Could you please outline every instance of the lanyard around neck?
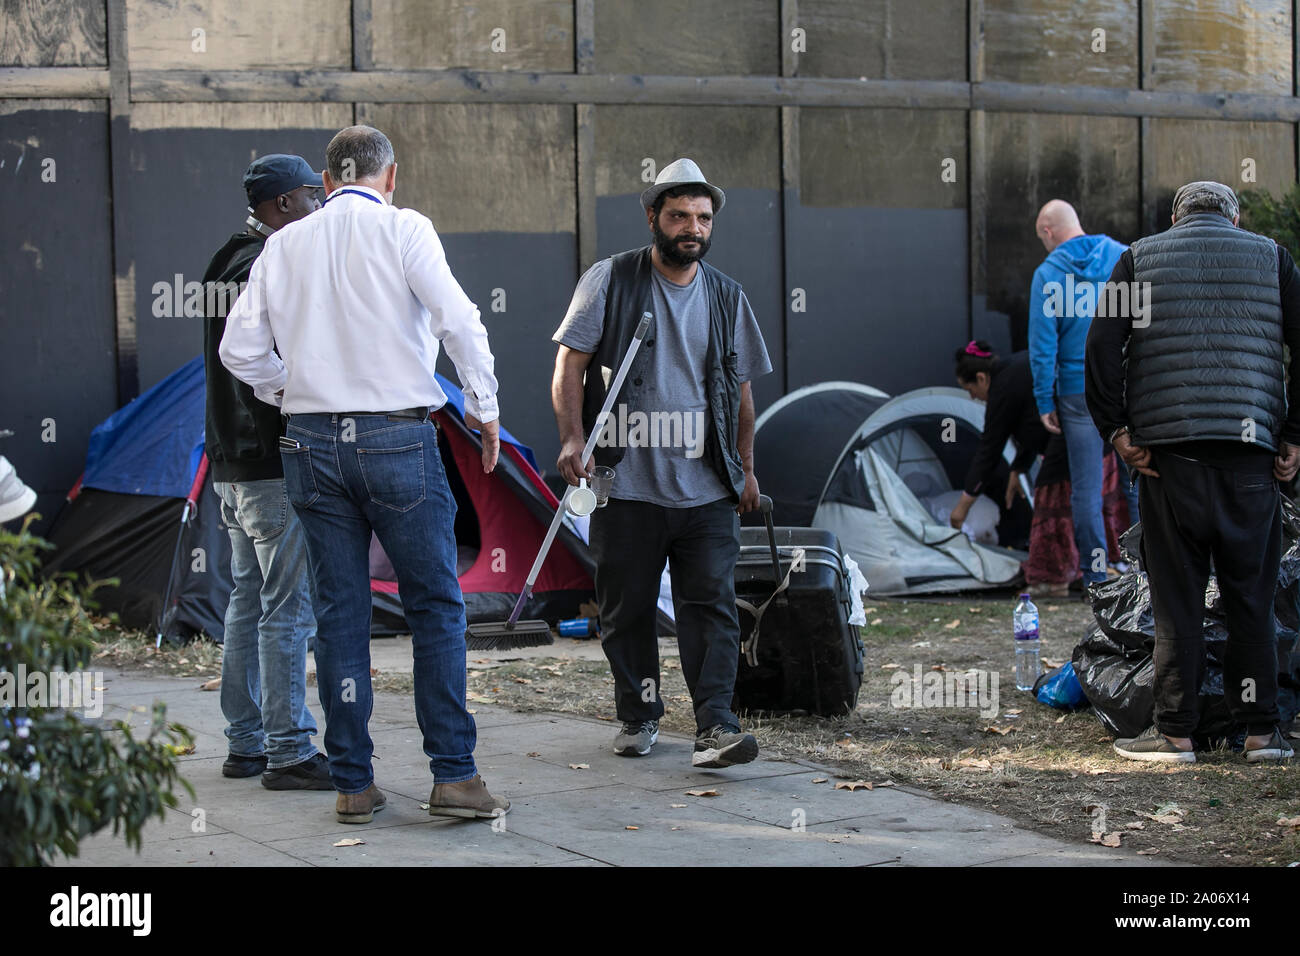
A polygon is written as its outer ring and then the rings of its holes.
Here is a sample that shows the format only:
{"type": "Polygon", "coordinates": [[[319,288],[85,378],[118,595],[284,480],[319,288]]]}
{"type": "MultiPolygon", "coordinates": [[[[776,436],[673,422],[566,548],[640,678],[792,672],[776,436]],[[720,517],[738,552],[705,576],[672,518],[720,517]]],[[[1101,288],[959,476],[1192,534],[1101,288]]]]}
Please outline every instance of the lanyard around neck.
{"type": "Polygon", "coordinates": [[[343,194],[356,195],[377,203],[383,204],[383,200],[360,190],[345,187],[338,189],[325,200],[325,204],[343,194]]]}

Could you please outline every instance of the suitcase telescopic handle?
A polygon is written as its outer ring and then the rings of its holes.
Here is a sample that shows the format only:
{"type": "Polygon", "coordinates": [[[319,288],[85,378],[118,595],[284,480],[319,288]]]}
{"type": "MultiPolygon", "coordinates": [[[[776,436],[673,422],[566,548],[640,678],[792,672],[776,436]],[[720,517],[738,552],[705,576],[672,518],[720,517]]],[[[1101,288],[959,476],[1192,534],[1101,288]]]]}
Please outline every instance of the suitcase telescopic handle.
{"type": "Polygon", "coordinates": [[[759,508],[763,515],[767,530],[774,577],[774,581],[779,582],[782,577],[774,527],[771,514],[772,510],[772,499],[768,496],[760,493],[759,500],[759,508]]]}

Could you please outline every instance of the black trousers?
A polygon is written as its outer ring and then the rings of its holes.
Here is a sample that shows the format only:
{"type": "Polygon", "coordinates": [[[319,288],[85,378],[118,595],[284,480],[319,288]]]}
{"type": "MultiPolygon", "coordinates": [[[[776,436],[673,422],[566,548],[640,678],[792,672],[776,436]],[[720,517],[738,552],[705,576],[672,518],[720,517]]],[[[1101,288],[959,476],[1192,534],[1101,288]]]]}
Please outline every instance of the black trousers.
{"type": "Polygon", "coordinates": [[[1162,733],[1176,737],[1191,737],[1198,724],[1198,698],[1205,668],[1203,625],[1205,592],[1212,558],[1228,632],[1224,665],[1224,697],[1234,719],[1251,735],[1269,733],[1278,721],[1276,637],[1272,612],[1280,563],[1281,519],[1278,485],[1272,475],[1272,459],[1265,456],[1251,471],[1224,469],[1152,449],[1158,480],[1142,475],[1139,482],[1142,562],[1149,579],[1156,634],[1154,657],[1155,724],[1162,733]]]}
{"type": "Polygon", "coordinates": [[[681,666],[693,700],[697,729],[739,723],[731,708],[739,658],[739,624],[735,600],[734,571],[739,552],[739,521],[734,505],[727,499],[692,508],[667,508],[645,502],[611,499],[606,507],[592,514],[589,545],[598,564],[595,579],[603,647],[614,676],[617,718],[622,721],[658,720],[664,713],[656,623],[656,607],[665,560],[669,563],[681,666]]]}

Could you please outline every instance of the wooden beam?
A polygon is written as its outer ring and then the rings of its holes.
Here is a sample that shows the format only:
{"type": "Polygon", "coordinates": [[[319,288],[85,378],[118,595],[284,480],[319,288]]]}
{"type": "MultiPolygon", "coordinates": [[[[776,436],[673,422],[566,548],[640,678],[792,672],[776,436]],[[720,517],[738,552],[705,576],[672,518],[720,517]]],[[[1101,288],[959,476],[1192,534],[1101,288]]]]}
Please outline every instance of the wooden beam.
{"type": "MultiPolygon", "coordinates": [[[[781,178],[781,243],[782,271],[781,354],[782,394],[789,393],[789,329],[791,318],[790,308],[792,289],[798,285],[798,280],[790,271],[788,250],[791,244],[788,228],[800,203],[799,189],[800,181],[800,109],[796,106],[781,106],[780,112],[781,178]]],[[[798,0],[780,0],[780,21],[781,67],[783,77],[794,77],[798,70],[798,54],[793,50],[792,32],[798,25],[798,0]]]]}
{"type": "MultiPolygon", "coordinates": [[[[1160,230],[1157,223],[1156,190],[1157,173],[1151,117],[1144,116],[1139,119],[1139,232],[1143,235],[1150,235],[1160,230]]],[[[1155,84],[1155,66],[1156,56],[1155,5],[1154,0],[1140,0],[1138,7],[1139,58],[1138,67],[1140,89],[1153,93],[1155,84]]]]}
{"type": "Polygon", "coordinates": [[[50,99],[107,99],[110,94],[110,71],[106,69],[67,67],[2,67],[0,71],[0,98],[9,99],[29,98],[50,99]]]}
{"type": "Polygon", "coordinates": [[[109,147],[114,283],[117,398],[120,406],[136,398],[139,392],[138,352],[135,292],[135,268],[129,239],[131,234],[127,217],[129,206],[129,145],[130,123],[129,78],[126,14],[124,0],[109,0],[107,7],[107,45],[110,81],[109,102],[109,147]]]}
{"type": "Polygon", "coordinates": [[[353,71],[370,71],[374,69],[372,15],[372,0],[352,0],[351,12],[352,24],[352,39],[353,71]]]}
{"type": "Polygon", "coordinates": [[[894,81],[823,78],[781,78],[739,75],[718,77],[560,74],[552,73],[413,70],[407,71],[214,71],[160,70],[132,72],[132,95],[136,101],[411,102],[589,103],[631,105],[744,105],[767,106],[800,105],[962,109],[969,104],[969,84],[943,81],[894,81]]]}
{"type": "MultiPolygon", "coordinates": [[[[967,134],[968,138],[966,178],[968,191],[968,275],[967,279],[968,321],[968,337],[975,338],[975,298],[982,293],[987,297],[987,151],[985,111],[971,109],[968,114],[967,134]]],[[[967,66],[968,79],[972,86],[981,83],[984,77],[985,48],[983,24],[984,20],[984,0],[968,0],[967,11],[968,48],[967,66]]]]}
{"type": "Polygon", "coordinates": [[[974,85],[971,92],[971,108],[993,111],[1030,112],[1219,120],[1300,121],[1300,102],[1295,97],[1274,95],[1211,93],[1196,93],[1087,87],[1041,86],[1006,83],[984,83],[974,85]]]}
{"type": "MultiPolygon", "coordinates": [[[[580,271],[585,272],[597,259],[597,213],[595,122],[595,106],[589,102],[575,103],[576,234],[578,245],[578,263],[580,271]]],[[[595,0],[574,0],[574,60],[575,74],[590,75],[594,69],[595,43],[595,0]]]]}

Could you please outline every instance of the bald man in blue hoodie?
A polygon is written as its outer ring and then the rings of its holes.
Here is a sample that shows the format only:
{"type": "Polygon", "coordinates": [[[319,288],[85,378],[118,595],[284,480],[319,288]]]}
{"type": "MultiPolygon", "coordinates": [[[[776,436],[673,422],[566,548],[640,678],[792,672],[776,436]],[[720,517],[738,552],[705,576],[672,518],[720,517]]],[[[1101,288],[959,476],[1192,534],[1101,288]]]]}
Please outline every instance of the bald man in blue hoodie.
{"type": "MultiPolygon", "coordinates": [[[[1062,200],[1052,199],[1041,208],[1036,221],[1036,233],[1049,254],[1035,272],[1031,284],[1028,338],[1035,399],[1043,424],[1051,433],[1064,435],[1069,458],[1072,516],[1084,586],[1107,579],[1107,548],[1102,510],[1103,455],[1106,448],[1091,420],[1084,396],[1084,354],[1089,327],[1096,311],[1097,296],[1126,247],[1103,234],[1085,235],[1074,207],[1062,200]]],[[[1135,506],[1130,504],[1132,521],[1137,519],[1135,506]]]]}

